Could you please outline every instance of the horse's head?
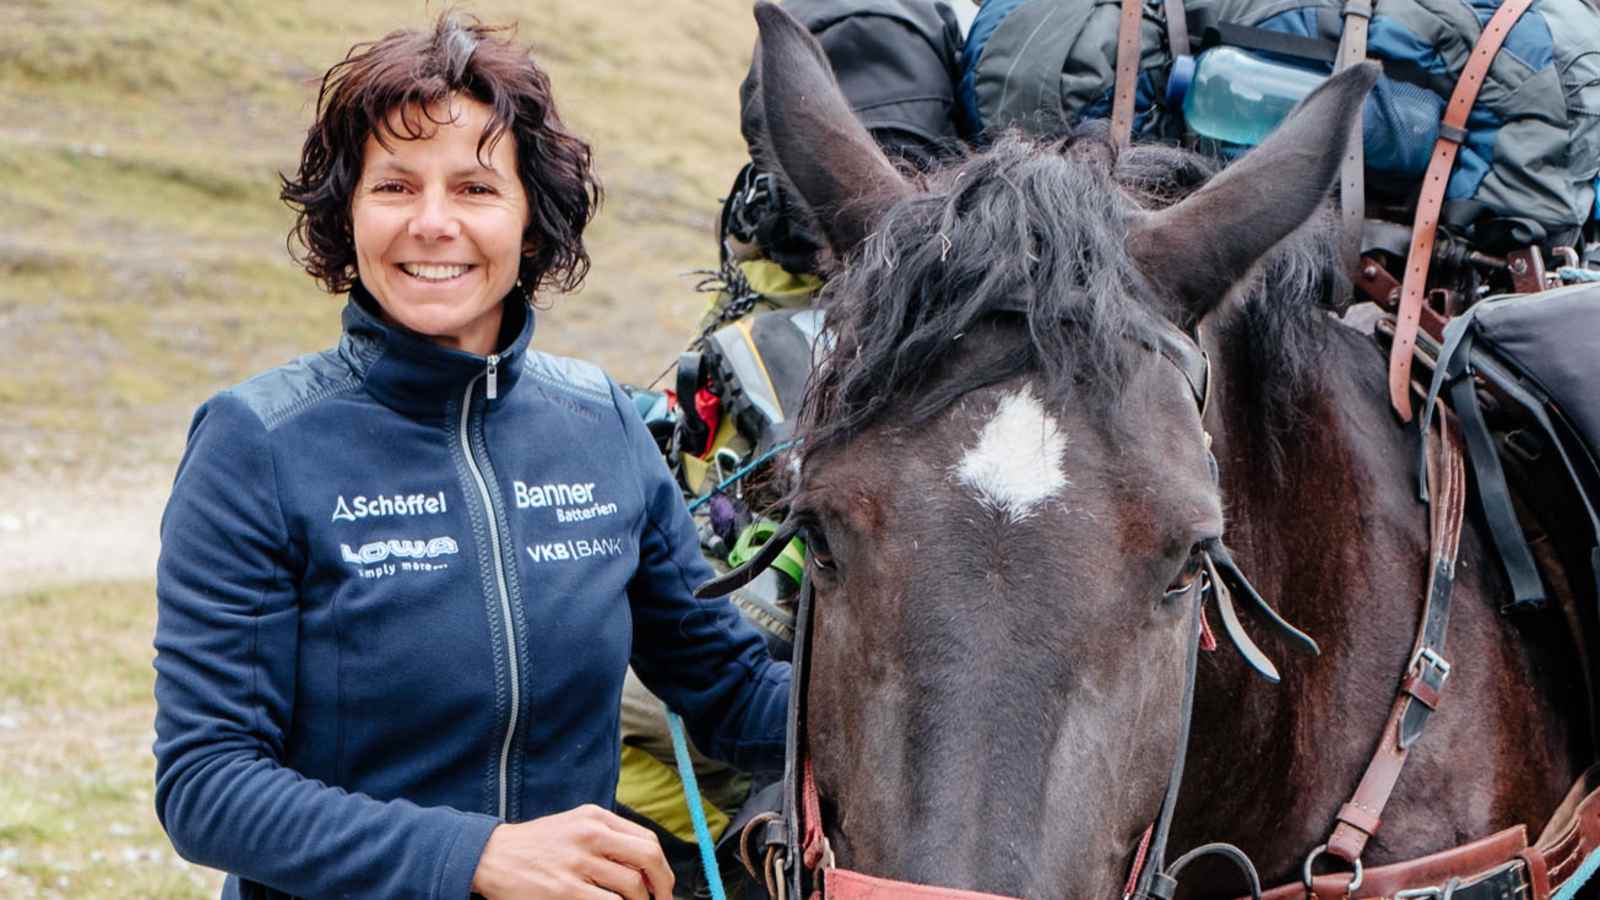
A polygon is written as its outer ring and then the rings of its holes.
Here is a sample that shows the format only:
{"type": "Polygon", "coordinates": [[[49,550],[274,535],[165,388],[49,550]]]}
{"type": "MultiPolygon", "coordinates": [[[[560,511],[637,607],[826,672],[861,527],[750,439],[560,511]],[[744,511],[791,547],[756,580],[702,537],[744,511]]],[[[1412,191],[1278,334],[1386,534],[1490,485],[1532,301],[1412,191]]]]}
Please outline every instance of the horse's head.
{"type": "Polygon", "coordinates": [[[852,117],[814,40],[778,7],[760,5],[757,63],[746,86],[746,130],[755,133],[763,166],[780,174],[812,212],[840,267],[825,294],[834,347],[815,379],[802,424],[803,458],[791,513],[807,525],[815,603],[806,732],[838,864],[883,877],[1019,896],[1107,896],[1117,888],[1139,835],[1156,814],[1174,758],[1201,545],[1223,534],[1223,505],[1210,463],[1193,372],[1160,347],[1194,329],[1271,249],[1323,206],[1353,118],[1374,76],[1365,68],[1329,81],[1267,143],[1196,191],[1210,170],[1177,150],[1121,150],[1103,138],[1042,147],[1014,139],[914,182],[899,174],[852,117]]]}

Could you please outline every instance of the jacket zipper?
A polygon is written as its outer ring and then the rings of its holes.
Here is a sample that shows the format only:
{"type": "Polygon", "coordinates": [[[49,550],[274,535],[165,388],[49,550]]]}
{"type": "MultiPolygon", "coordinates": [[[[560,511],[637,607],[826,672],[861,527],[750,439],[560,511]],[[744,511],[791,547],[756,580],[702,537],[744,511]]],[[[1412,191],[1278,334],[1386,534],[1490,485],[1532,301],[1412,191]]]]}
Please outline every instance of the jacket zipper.
{"type": "Polygon", "coordinates": [[[486,399],[491,400],[497,399],[498,364],[501,357],[497,354],[492,354],[487,357],[486,399]]]}
{"type": "Polygon", "coordinates": [[[496,512],[485,480],[478,465],[469,437],[468,424],[474,389],[480,378],[487,377],[487,399],[494,399],[498,354],[488,357],[488,372],[475,378],[466,387],[460,420],[459,435],[468,467],[472,474],[485,510],[502,613],[510,672],[511,698],[509,715],[498,767],[498,817],[505,820],[507,814],[507,792],[509,755],[516,728],[520,703],[520,677],[512,611],[510,605],[496,512]]]}

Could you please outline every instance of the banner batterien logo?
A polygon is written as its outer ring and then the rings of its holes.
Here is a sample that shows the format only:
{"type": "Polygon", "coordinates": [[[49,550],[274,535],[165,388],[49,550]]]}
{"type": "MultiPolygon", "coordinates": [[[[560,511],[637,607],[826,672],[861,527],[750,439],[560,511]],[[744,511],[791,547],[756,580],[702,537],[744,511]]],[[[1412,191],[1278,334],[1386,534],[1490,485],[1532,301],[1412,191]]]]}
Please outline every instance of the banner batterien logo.
{"type": "Polygon", "coordinates": [[[553,507],[558,523],[578,522],[615,514],[619,508],[616,503],[596,501],[594,482],[574,483],[528,484],[519,480],[513,482],[514,497],[517,509],[553,507]]]}

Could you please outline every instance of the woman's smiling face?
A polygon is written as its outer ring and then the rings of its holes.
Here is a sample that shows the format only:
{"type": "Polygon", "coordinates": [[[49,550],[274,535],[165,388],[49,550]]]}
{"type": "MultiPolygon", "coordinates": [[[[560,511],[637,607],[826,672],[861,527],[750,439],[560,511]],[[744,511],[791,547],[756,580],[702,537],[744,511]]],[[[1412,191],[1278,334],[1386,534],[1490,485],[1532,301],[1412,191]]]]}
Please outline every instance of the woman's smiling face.
{"type": "Polygon", "coordinates": [[[515,138],[507,130],[480,156],[479,140],[493,116],[489,106],[459,94],[427,111],[436,124],[416,108],[391,112],[391,134],[404,135],[407,131],[399,116],[422,126],[420,138],[389,137],[387,148],[373,135],[366,139],[361,178],[351,203],[358,276],[389,319],[442,345],[481,355],[494,352],[502,315],[502,301],[517,281],[530,207],[518,173],[515,138]]]}

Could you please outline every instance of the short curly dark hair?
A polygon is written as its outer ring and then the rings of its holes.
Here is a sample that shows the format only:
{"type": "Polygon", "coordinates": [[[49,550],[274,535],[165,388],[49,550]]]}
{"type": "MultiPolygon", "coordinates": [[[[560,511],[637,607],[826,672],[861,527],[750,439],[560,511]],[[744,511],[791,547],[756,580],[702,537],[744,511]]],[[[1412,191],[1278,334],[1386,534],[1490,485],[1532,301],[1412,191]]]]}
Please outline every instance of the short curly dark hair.
{"type": "Polygon", "coordinates": [[[323,76],[315,118],[304,144],[297,173],[282,177],[281,199],[298,213],[288,238],[290,253],[329,293],[346,294],[357,278],[351,199],[362,173],[364,147],[370,135],[388,148],[390,139],[413,140],[426,135],[430,116],[390,115],[397,110],[422,109],[459,93],[484,103],[493,113],[479,141],[479,154],[486,154],[505,133],[515,138],[518,172],[528,200],[530,214],[518,276],[529,295],[546,286],[568,292],[580,286],[591,264],[581,236],[602,201],[603,190],[592,169],[592,148],[565,128],[556,110],[548,77],[534,61],[530,50],[514,42],[513,28],[486,26],[473,17],[446,10],[430,32],[399,29],[374,42],[358,44],[323,76]]]}

